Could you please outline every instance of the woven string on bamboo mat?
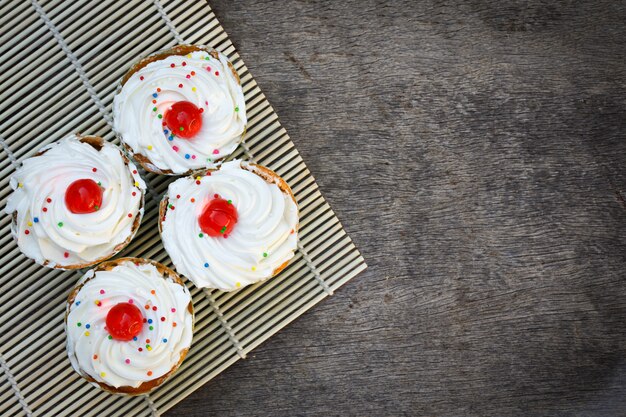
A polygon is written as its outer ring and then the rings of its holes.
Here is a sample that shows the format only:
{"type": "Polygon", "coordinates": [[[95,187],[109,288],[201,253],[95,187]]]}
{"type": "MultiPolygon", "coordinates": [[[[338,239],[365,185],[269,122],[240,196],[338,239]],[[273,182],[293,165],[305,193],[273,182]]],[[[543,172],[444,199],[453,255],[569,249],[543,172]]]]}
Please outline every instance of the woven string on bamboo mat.
{"type": "MultiPolygon", "coordinates": [[[[34,1],[1,2],[0,13],[3,31],[0,44],[0,143],[3,154],[0,160],[0,207],[4,207],[10,193],[9,178],[19,164],[47,144],[75,132],[98,135],[114,143],[119,143],[111,129],[111,105],[117,83],[133,60],[140,56],[181,43],[209,45],[227,55],[233,63],[241,78],[246,100],[249,122],[245,143],[232,157],[251,160],[270,167],[285,179],[293,189],[300,209],[300,243],[296,255],[287,268],[274,279],[230,293],[200,290],[188,283],[195,307],[196,323],[192,347],[184,363],[173,377],[150,395],[131,397],[110,395],[90,385],[73,371],[66,354],[63,321],[66,296],[83,271],[62,271],[43,268],[23,256],[10,236],[10,216],[0,215],[0,368],[0,415],[100,416],[104,415],[147,416],[162,413],[241,358],[297,317],[366,268],[364,261],[319,191],[315,181],[279,121],[276,114],[257,85],[206,2],[142,1],[34,1]]],[[[157,231],[158,202],[173,178],[144,173],[149,190],[146,196],[146,212],[139,233],[120,256],[137,256],[150,258],[171,266],[157,231]]]]}

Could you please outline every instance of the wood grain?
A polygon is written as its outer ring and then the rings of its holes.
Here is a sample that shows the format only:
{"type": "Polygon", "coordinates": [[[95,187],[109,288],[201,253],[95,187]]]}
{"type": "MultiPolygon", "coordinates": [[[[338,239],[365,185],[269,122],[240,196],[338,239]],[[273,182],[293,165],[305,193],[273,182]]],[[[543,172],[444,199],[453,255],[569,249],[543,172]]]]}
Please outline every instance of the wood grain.
{"type": "Polygon", "coordinates": [[[409,1],[275,2],[214,0],[210,3],[319,182],[323,192],[370,265],[370,269],[328,299],[166,414],[172,416],[410,416],[425,415],[474,416],[593,416],[626,415],[626,24],[626,1],[614,1],[409,1]]]}

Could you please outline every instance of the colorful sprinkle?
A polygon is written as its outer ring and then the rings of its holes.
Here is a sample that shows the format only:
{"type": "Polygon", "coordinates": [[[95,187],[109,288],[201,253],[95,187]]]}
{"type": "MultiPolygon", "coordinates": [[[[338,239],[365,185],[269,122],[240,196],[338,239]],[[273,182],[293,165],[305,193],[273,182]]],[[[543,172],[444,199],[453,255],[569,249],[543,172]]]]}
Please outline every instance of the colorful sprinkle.
{"type": "Polygon", "coordinates": [[[190,75],[191,73],[191,76],[195,76],[196,72],[195,74],[195,71],[191,71],[190,75]]]}
{"type": "Polygon", "coordinates": [[[203,233],[199,233],[199,238],[203,238],[203,233]]]}
{"type": "Polygon", "coordinates": [[[152,100],[152,103],[155,104],[157,103],[157,100],[152,100]]]}
{"type": "Polygon", "coordinates": [[[174,68],[175,66],[175,65],[173,62],[170,66],[172,67],[170,68],[174,68]]]}
{"type": "Polygon", "coordinates": [[[155,295],[156,293],[156,292],[153,288],[150,292],[151,294],[155,295]]]}
{"type": "Polygon", "coordinates": [[[67,258],[69,257],[69,253],[68,252],[64,252],[64,257],[67,258]]]}
{"type": "Polygon", "coordinates": [[[185,159],[189,159],[190,157],[190,155],[189,154],[185,154],[185,159]]]}
{"type": "Polygon", "coordinates": [[[25,234],[27,235],[31,232],[29,230],[25,230],[25,234]]]}
{"type": "Polygon", "coordinates": [[[152,371],[148,371],[147,374],[148,376],[152,376],[153,372],[152,374],[152,371]]]}
{"type": "Polygon", "coordinates": [[[90,337],[90,332],[89,331],[85,331],[84,335],[88,337],[89,335],[90,337]]]}
{"type": "Polygon", "coordinates": [[[102,378],[106,377],[106,373],[105,372],[101,372],[100,375],[102,378]]]}
{"type": "Polygon", "coordinates": [[[214,149],[213,152],[213,154],[219,154],[219,150],[218,149],[214,149]]]}
{"type": "Polygon", "coordinates": [[[215,75],[218,76],[219,76],[219,71],[215,71],[215,75]]]}
{"type": "Polygon", "coordinates": [[[226,230],[226,226],[223,226],[221,230],[220,231],[221,234],[224,234],[226,230]]]}
{"type": "Polygon", "coordinates": [[[192,91],[195,92],[196,91],[196,87],[192,87],[192,91]]]}
{"type": "Polygon", "coordinates": [[[171,308],[171,312],[174,313],[176,312],[176,309],[175,308],[171,308]]]}
{"type": "Polygon", "coordinates": [[[177,323],[175,322],[173,322],[172,325],[173,327],[177,327],[177,323]]]}
{"type": "Polygon", "coordinates": [[[138,349],[139,352],[142,352],[143,350],[140,346],[138,349]]]}
{"type": "Polygon", "coordinates": [[[77,322],[77,326],[80,327],[82,326],[82,323],[81,322],[77,322]]]}
{"type": "Polygon", "coordinates": [[[158,114],[157,116],[160,120],[161,119],[163,118],[162,114],[158,114]]]}
{"type": "Polygon", "coordinates": [[[97,360],[98,359],[98,355],[96,354],[94,354],[93,357],[94,360],[97,360]]]}
{"type": "Polygon", "coordinates": [[[239,112],[239,107],[237,107],[239,106],[235,107],[234,111],[235,109],[235,112],[239,112]]]}
{"type": "Polygon", "coordinates": [[[85,328],[89,329],[90,328],[90,324],[86,324],[85,327],[85,328]]]}
{"type": "Polygon", "coordinates": [[[230,200],[227,200],[228,205],[229,204],[232,204],[232,200],[228,199],[230,200]]]}
{"type": "Polygon", "coordinates": [[[180,199],[180,195],[179,194],[175,196],[177,197],[175,198],[180,199]]]}
{"type": "Polygon", "coordinates": [[[109,340],[112,340],[113,338],[110,334],[108,337],[109,340]]]}
{"type": "Polygon", "coordinates": [[[153,93],[152,95],[155,99],[158,95],[157,93],[153,93]]]}
{"type": "Polygon", "coordinates": [[[129,299],[128,303],[130,304],[134,304],[134,300],[133,299],[129,299]]]}
{"type": "Polygon", "coordinates": [[[186,78],[189,79],[192,77],[188,74],[187,76],[186,74],[186,78]]]}
{"type": "Polygon", "coordinates": [[[128,359],[125,359],[125,363],[128,364],[130,364],[130,359],[126,358],[128,359]]]}
{"type": "Polygon", "coordinates": [[[138,173],[137,170],[133,170],[133,172],[132,170],[133,174],[137,174],[138,173]]]}
{"type": "Polygon", "coordinates": [[[105,290],[101,289],[100,292],[100,294],[105,294],[105,290]]]}
{"type": "Polygon", "coordinates": [[[133,341],[137,341],[139,339],[136,337],[137,336],[133,337],[133,341]]]}
{"type": "Polygon", "coordinates": [[[173,135],[169,135],[168,139],[169,141],[173,141],[174,140],[174,136],[173,135]]]}
{"type": "Polygon", "coordinates": [[[191,157],[192,159],[196,159],[196,155],[192,155],[191,157]]]}
{"type": "Polygon", "coordinates": [[[150,308],[149,305],[146,304],[144,307],[146,308],[144,309],[149,309],[150,308]]]}
{"type": "Polygon", "coordinates": [[[49,210],[45,207],[41,210],[43,210],[43,212],[47,212],[49,210]]]}
{"type": "Polygon", "coordinates": [[[178,86],[179,88],[183,88],[183,84],[179,84],[178,86]]]}
{"type": "Polygon", "coordinates": [[[186,66],[186,62],[184,60],[182,63],[182,66],[186,66]]]}
{"type": "Polygon", "coordinates": [[[173,146],[172,149],[176,152],[178,152],[179,148],[177,146],[173,146]]]}
{"type": "Polygon", "coordinates": [[[149,351],[153,350],[152,349],[150,345],[146,345],[146,349],[149,351]]]}
{"type": "Polygon", "coordinates": [[[144,80],[144,76],[141,76],[139,77],[142,82],[144,80]]]}
{"type": "Polygon", "coordinates": [[[207,264],[206,262],[204,265],[205,268],[208,268],[209,266],[208,262],[207,264]]]}
{"type": "Polygon", "coordinates": [[[167,343],[167,338],[163,338],[162,341],[165,343],[167,343]]]}
{"type": "Polygon", "coordinates": [[[263,257],[267,257],[268,256],[267,252],[264,252],[263,255],[263,257]]]}
{"type": "Polygon", "coordinates": [[[153,112],[155,112],[157,111],[157,107],[155,107],[157,106],[153,107],[152,111],[153,109],[153,112]]]}
{"type": "Polygon", "coordinates": [[[101,306],[102,303],[98,300],[95,300],[95,305],[100,306],[101,306]]]}
{"type": "Polygon", "coordinates": [[[159,88],[158,87],[156,91],[158,92],[161,92],[161,89],[159,88]]]}
{"type": "Polygon", "coordinates": [[[211,67],[209,66],[206,67],[207,71],[211,72],[209,71],[211,71],[211,67]]]}
{"type": "Polygon", "coordinates": [[[75,305],[77,306],[80,305],[81,302],[80,301],[76,301],[75,305]]]}
{"type": "Polygon", "coordinates": [[[22,188],[23,186],[23,184],[22,183],[18,183],[18,188],[22,188]]]}
{"type": "Polygon", "coordinates": [[[153,306],[152,309],[154,311],[158,310],[157,309],[157,306],[153,306]]]}
{"type": "Polygon", "coordinates": [[[237,288],[241,287],[241,283],[240,282],[236,282],[236,284],[235,284],[237,288]]]}
{"type": "Polygon", "coordinates": [[[163,322],[167,319],[166,318],[162,316],[160,320],[163,322]]]}
{"type": "Polygon", "coordinates": [[[39,221],[38,217],[34,217],[33,220],[35,223],[38,223],[39,221]]]}
{"type": "Polygon", "coordinates": [[[256,271],[256,266],[252,266],[251,269],[252,271],[256,271]]]}
{"type": "Polygon", "coordinates": [[[51,198],[48,198],[46,199],[47,203],[51,203],[52,202],[51,198]]]}
{"type": "Polygon", "coordinates": [[[150,325],[153,321],[152,319],[148,319],[147,321],[150,325]]]}
{"type": "Polygon", "coordinates": [[[190,199],[191,203],[195,203],[195,198],[192,198],[190,199]]]}
{"type": "Polygon", "coordinates": [[[135,181],[134,185],[136,186],[134,187],[139,187],[139,185],[138,181],[135,181]]]}

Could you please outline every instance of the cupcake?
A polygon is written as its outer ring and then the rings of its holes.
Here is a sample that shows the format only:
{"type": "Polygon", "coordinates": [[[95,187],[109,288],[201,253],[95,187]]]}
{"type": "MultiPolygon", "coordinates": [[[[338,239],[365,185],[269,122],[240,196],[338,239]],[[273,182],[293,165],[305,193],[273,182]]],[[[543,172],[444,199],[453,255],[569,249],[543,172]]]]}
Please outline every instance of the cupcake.
{"type": "Polygon", "coordinates": [[[113,103],[114,128],[130,153],[146,170],[161,174],[183,175],[199,169],[215,167],[218,162],[232,153],[243,139],[247,122],[244,96],[239,77],[233,66],[224,55],[210,48],[200,46],[182,45],[151,55],[135,63],[123,78],[113,103]]]}
{"type": "Polygon", "coordinates": [[[235,160],[223,164],[219,170],[209,171],[203,176],[181,178],[169,185],[168,191],[160,205],[160,220],[159,227],[164,245],[178,272],[189,278],[196,286],[231,291],[272,277],[286,266],[297,248],[298,210],[294,195],[285,181],[270,169],[254,164],[235,160]]]}
{"type": "Polygon", "coordinates": [[[26,159],[9,181],[14,193],[9,197],[5,211],[12,216],[12,233],[21,251],[39,264],[53,268],[66,269],[84,268],[110,258],[128,244],[139,227],[143,213],[145,185],[134,166],[117,147],[98,137],[72,135],[45,147],[33,157],[26,159]]]}
{"type": "Polygon", "coordinates": [[[65,323],[67,353],[74,370],[94,385],[112,393],[132,395],[145,394],[160,385],[177,370],[187,353],[192,341],[194,315],[190,293],[176,273],[170,269],[154,261],[136,258],[122,258],[103,263],[85,274],[71,292],[67,301],[65,323]]]}

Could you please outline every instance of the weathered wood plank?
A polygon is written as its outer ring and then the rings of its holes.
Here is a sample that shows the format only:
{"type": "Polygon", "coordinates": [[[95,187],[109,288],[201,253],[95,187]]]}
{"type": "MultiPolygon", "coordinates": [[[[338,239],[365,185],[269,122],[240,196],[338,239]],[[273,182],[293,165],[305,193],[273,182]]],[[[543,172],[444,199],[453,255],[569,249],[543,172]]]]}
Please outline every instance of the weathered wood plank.
{"type": "Polygon", "coordinates": [[[549,2],[476,0],[463,3],[428,1],[261,2],[212,0],[211,5],[271,102],[327,197],[370,265],[365,273],[268,342],[169,412],[169,416],[476,415],[624,415],[626,408],[626,70],[626,3],[622,1],[549,2]]]}

